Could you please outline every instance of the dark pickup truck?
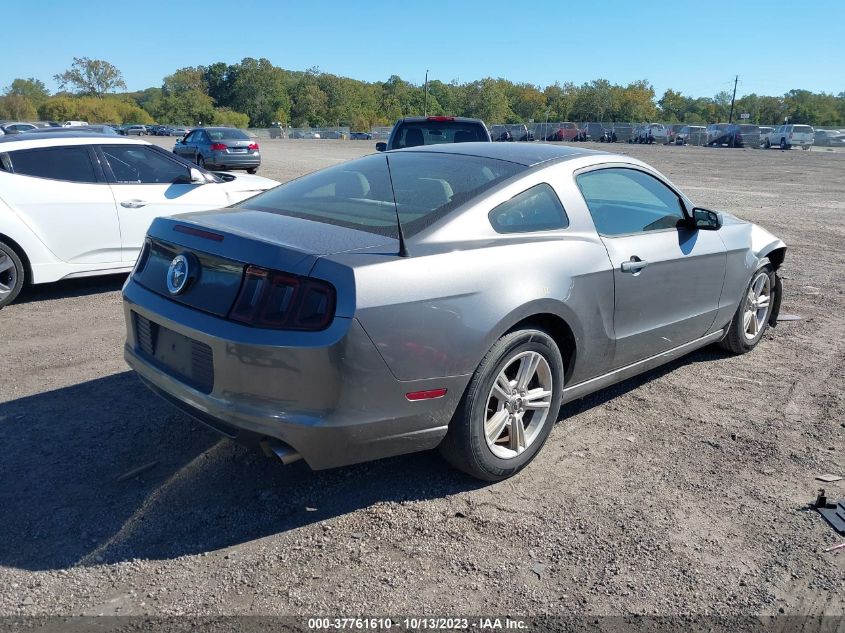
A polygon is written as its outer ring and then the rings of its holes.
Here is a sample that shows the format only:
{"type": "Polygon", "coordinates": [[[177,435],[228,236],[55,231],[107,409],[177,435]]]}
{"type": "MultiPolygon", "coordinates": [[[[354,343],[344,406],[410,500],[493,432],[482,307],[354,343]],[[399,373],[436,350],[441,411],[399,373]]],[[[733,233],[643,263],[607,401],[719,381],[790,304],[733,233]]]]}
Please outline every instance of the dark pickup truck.
{"type": "Polygon", "coordinates": [[[446,116],[431,116],[427,117],[406,117],[397,121],[392,130],[387,142],[380,142],[376,144],[376,150],[381,151],[434,144],[468,142],[491,142],[490,134],[484,122],[478,119],[446,116]]]}

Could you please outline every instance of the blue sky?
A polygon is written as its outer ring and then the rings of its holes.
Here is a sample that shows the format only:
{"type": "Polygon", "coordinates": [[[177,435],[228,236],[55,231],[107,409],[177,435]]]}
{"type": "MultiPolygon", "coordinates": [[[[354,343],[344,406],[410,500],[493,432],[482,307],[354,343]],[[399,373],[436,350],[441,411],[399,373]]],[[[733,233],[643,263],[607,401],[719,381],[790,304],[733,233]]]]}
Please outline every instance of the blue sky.
{"type": "Polygon", "coordinates": [[[845,91],[845,45],[840,35],[817,36],[822,30],[830,34],[845,14],[841,0],[813,0],[802,3],[757,0],[692,2],[685,0],[608,0],[588,2],[423,1],[377,0],[302,2],[250,0],[148,0],[126,8],[113,1],[87,0],[76,3],[40,0],[36,28],[14,23],[3,29],[4,60],[0,68],[0,89],[17,77],[36,77],[55,90],[54,75],[69,67],[74,56],[106,59],[122,70],[129,91],[160,85],[163,76],[181,67],[265,57],[278,66],[298,71],[317,65],[322,71],[369,81],[383,81],[393,74],[422,85],[427,67],[430,79],[469,81],[489,76],[546,86],[556,81],[580,83],[599,78],[623,84],[643,78],[652,82],[658,97],[670,86],[694,98],[732,89],[734,75],[740,75],[738,95],[749,93],[780,95],[793,88],[837,93],[845,91]]]}

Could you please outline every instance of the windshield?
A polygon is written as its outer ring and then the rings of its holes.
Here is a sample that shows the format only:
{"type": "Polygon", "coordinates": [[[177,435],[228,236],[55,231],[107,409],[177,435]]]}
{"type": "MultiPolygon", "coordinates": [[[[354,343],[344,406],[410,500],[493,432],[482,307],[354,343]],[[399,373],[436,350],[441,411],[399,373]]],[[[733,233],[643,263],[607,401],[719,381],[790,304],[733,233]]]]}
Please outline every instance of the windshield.
{"type": "Polygon", "coordinates": [[[460,205],[502,181],[526,169],[523,165],[499,160],[460,155],[415,153],[372,155],[317,172],[253,197],[235,206],[307,219],[390,236],[397,237],[396,214],[397,206],[405,234],[410,237],[460,205]]]}

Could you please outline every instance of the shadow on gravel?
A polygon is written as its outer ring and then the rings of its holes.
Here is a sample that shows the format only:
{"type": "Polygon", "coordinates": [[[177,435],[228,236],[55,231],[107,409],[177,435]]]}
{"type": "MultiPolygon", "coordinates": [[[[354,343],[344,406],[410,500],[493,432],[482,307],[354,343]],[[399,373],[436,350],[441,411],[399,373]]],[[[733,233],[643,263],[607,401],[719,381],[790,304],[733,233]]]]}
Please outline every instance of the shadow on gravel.
{"type": "MultiPolygon", "coordinates": [[[[447,467],[433,451],[327,471],[313,472],[301,462],[288,467],[226,440],[170,407],[147,390],[130,371],[55,391],[0,404],[0,444],[3,448],[0,480],[0,565],[33,570],[45,570],[139,559],[166,559],[224,548],[335,517],[381,502],[437,498],[485,486],[447,467]],[[154,462],[153,466],[141,474],[119,481],[123,474],[154,462]]],[[[709,348],[562,407],[563,419],[599,405],[685,364],[711,361],[725,356],[717,350],[709,348]]]]}
{"type": "Polygon", "coordinates": [[[703,362],[710,362],[729,357],[729,354],[722,350],[716,345],[710,345],[643,374],[636,376],[574,401],[564,404],[561,409],[557,420],[564,419],[595,407],[600,406],[613,399],[677,369],[683,366],[703,362]]]}
{"type": "Polygon", "coordinates": [[[19,304],[74,297],[82,297],[107,292],[120,291],[127,277],[127,274],[116,274],[112,275],[64,280],[52,283],[25,286],[14,303],[19,304]]]}
{"type": "Polygon", "coordinates": [[[381,502],[438,498],[483,485],[448,468],[434,451],[316,473],[300,462],[289,467],[226,440],[177,411],[148,391],[130,371],[58,390],[0,404],[0,444],[3,448],[0,478],[0,565],[31,570],[61,569],[73,566],[140,559],[166,559],[220,549],[321,521],[381,502]],[[156,465],[138,476],[118,481],[123,474],[154,461],[156,465]]]}

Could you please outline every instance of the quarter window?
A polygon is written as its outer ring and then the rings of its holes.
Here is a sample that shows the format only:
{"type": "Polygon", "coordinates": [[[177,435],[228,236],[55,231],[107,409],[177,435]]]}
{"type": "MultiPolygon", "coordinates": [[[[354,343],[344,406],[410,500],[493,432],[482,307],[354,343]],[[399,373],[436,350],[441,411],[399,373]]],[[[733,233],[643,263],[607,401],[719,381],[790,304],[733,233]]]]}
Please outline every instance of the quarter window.
{"type": "Polygon", "coordinates": [[[8,153],[13,173],[36,177],[82,183],[95,183],[97,180],[87,147],[61,147],[57,148],[44,148],[13,151],[8,153]]]}
{"type": "Polygon", "coordinates": [[[575,178],[586,202],[598,232],[606,236],[623,235],[675,228],[679,226],[685,217],[680,199],[677,194],[656,178],[638,170],[625,168],[608,168],[582,173],[575,178]]]}
{"type": "Polygon", "coordinates": [[[489,214],[489,218],[494,230],[500,233],[517,233],[568,228],[569,221],[564,209],[553,189],[547,184],[541,183],[517,195],[493,209],[489,214]]]}
{"type": "Polygon", "coordinates": [[[102,150],[118,183],[162,184],[167,183],[186,183],[189,179],[188,168],[179,162],[174,161],[158,152],[142,145],[126,145],[124,146],[104,146],[102,150]]]}

